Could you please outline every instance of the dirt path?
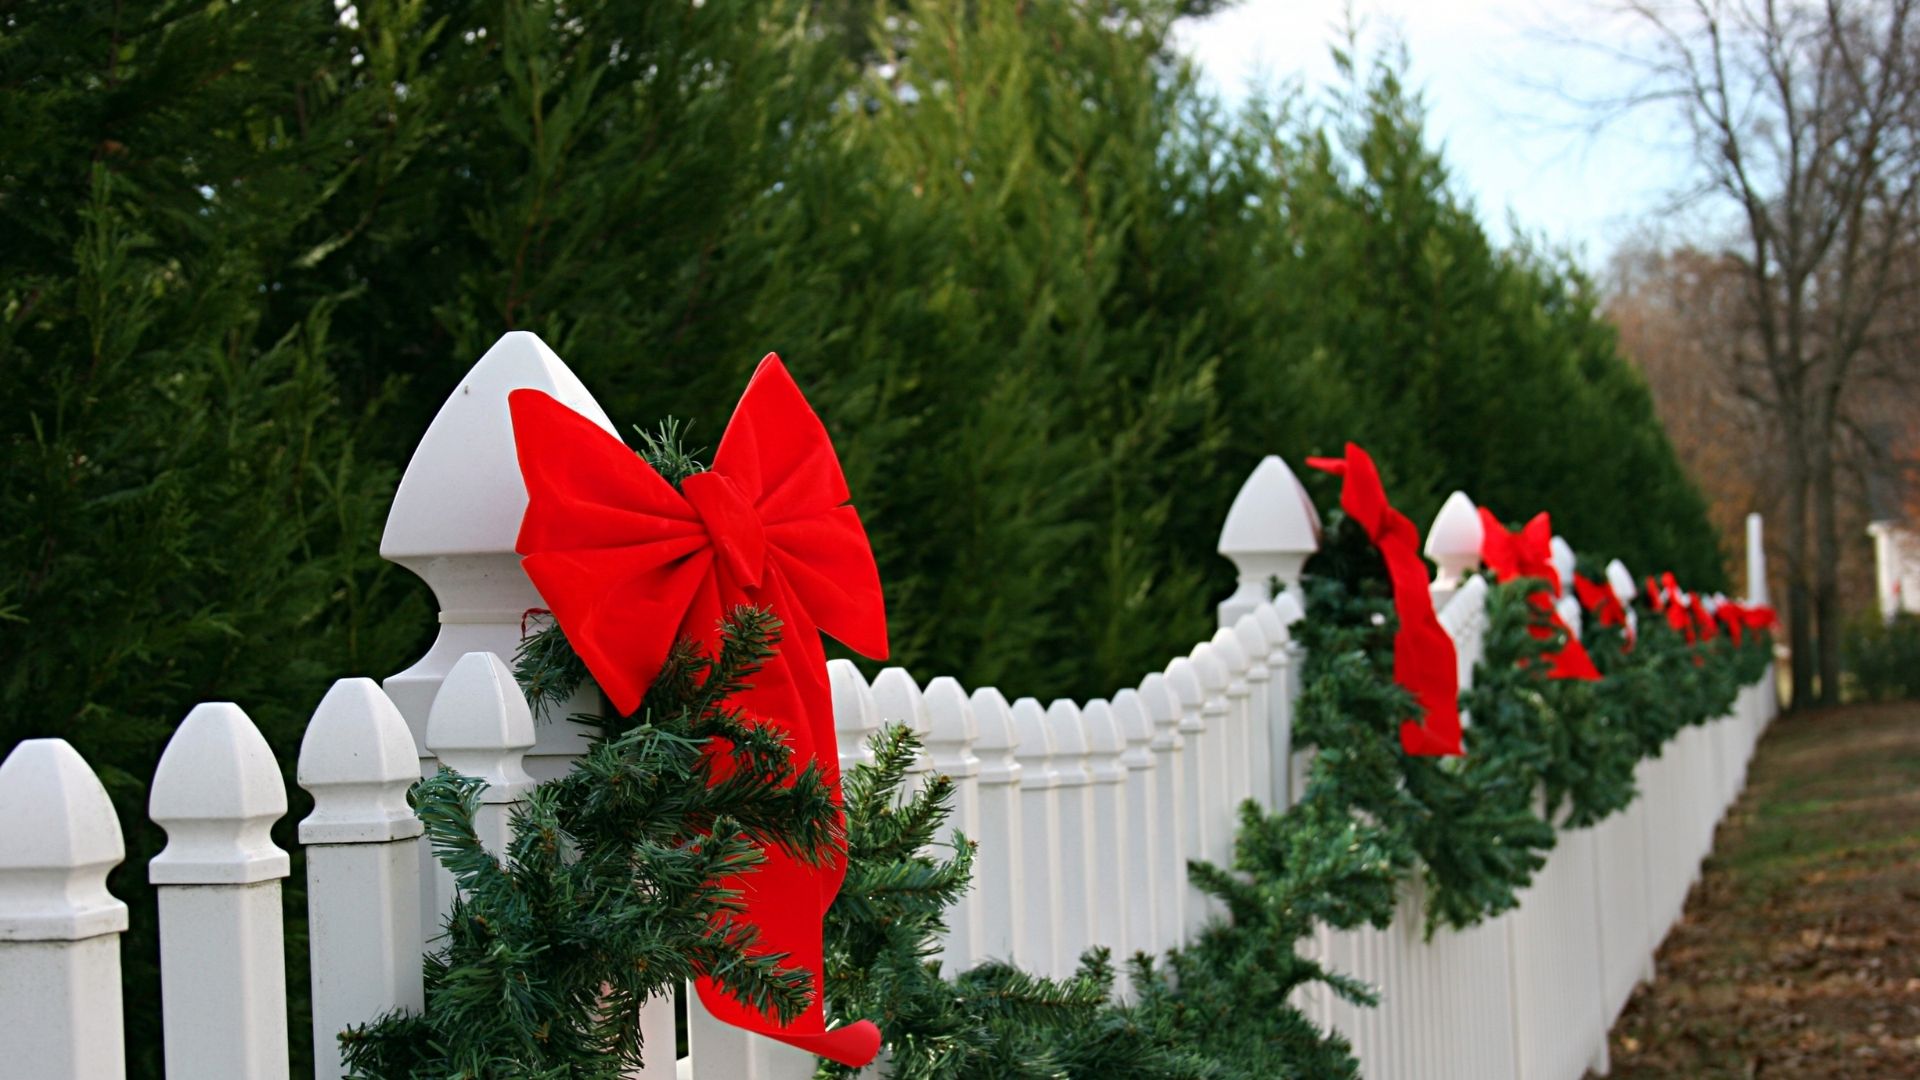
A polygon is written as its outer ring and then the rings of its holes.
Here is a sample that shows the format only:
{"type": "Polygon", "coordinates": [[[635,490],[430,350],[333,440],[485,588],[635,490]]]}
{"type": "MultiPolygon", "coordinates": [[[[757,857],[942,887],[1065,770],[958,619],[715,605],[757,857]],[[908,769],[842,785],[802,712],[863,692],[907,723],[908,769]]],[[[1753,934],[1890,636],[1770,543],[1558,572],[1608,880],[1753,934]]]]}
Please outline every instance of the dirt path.
{"type": "Polygon", "coordinates": [[[1658,953],[1658,982],[1638,990],[1612,1033],[1613,1078],[1920,1078],[1920,704],[1851,707],[1783,717],[1769,730],[1751,768],[1748,787],[1724,823],[1685,913],[1658,953]]]}

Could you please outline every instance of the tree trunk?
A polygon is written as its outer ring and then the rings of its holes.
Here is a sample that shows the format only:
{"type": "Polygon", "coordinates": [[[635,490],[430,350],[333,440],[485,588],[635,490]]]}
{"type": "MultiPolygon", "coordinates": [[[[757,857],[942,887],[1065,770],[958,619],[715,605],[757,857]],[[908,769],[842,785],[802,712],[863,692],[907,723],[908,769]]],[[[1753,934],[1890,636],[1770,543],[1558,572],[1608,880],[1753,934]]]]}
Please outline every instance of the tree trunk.
{"type": "Polygon", "coordinates": [[[1840,547],[1838,529],[1835,486],[1835,465],[1831,430],[1816,441],[1810,490],[1816,538],[1816,559],[1814,569],[1814,610],[1816,625],[1820,704],[1830,705],[1839,703],[1841,686],[1841,643],[1842,639],[1839,576],[1840,547]]]}
{"type": "Polygon", "coordinates": [[[1802,424],[1795,422],[1789,412],[1784,441],[1787,454],[1787,516],[1784,547],[1787,600],[1786,616],[1790,646],[1790,706],[1796,710],[1815,701],[1812,587],[1808,570],[1808,471],[1806,442],[1801,433],[1802,424]]]}

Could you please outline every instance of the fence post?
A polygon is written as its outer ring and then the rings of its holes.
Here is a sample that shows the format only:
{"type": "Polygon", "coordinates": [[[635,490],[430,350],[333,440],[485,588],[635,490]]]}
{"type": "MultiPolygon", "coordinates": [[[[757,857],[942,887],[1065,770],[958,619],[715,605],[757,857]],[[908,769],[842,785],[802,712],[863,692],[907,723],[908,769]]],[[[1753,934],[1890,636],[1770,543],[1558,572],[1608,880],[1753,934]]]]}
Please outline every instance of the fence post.
{"type": "MultiPolygon", "coordinates": [[[[514,545],[528,498],[519,472],[507,397],[519,388],[541,389],[612,434],[616,428],[577,377],[534,333],[515,331],[503,335],[463,377],[430,424],[414,452],[397,489],[381,540],[380,555],[422,577],[433,592],[440,612],[438,635],[427,653],[407,669],[384,680],[384,687],[411,729],[421,759],[430,757],[425,741],[428,713],[441,683],[461,656],[486,651],[511,659],[517,649],[526,612],[545,606],[522,570],[514,545]]],[[[534,775],[549,779],[565,772],[567,758],[585,751],[587,734],[576,724],[543,724],[529,764],[534,775]]],[[[593,711],[593,689],[582,688],[583,699],[556,712],[593,711]]],[[[432,775],[432,763],[422,760],[422,775],[432,775]]]]}
{"type": "Polygon", "coordinates": [[[1436,604],[1442,604],[1447,596],[1462,586],[1466,578],[1479,568],[1484,531],[1474,502],[1462,491],[1456,490],[1448,496],[1429,528],[1424,549],[1426,556],[1439,567],[1432,588],[1436,604]]]}
{"type": "MultiPolygon", "coordinates": [[[[536,743],[535,728],[530,709],[507,664],[493,652],[471,652],[461,657],[447,673],[432,702],[426,727],[426,746],[450,771],[485,782],[473,826],[484,847],[497,856],[504,852],[511,837],[511,814],[536,784],[523,767],[525,755],[536,743]]],[[[452,873],[436,861],[434,875],[436,904],[432,909],[435,924],[451,908],[456,890],[452,873]]]]}
{"type": "Polygon", "coordinates": [[[1318,546],[1321,527],[1317,512],[1294,473],[1279,456],[1267,455],[1251,473],[1231,504],[1216,550],[1235,564],[1238,575],[1236,591],[1218,606],[1219,623],[1227,626],[1271,596],[1274,580],[1291,590],[1298,590],[1301,568],[1318,546]]]}
{"type": "Polygon", "coordinates": [[[1625,613],[1629,634],[1637,634],[1637,613],[1632,602],[1637,594],[1637,587],[1632,574],[1619,558],[1611,559],[1606,568],[1606,576],[1609,587],[1622,606],[1625,613]]]}
{"type": "Polygon", "coordinates": [[[1025,933],[1022,905],[1025,863],[1021,793],[1024,767],[1017,757],[1018,740],[1007,701],[997,689],[990,687],[976,689],[969,701],[979,730],[974,746],[979,757],[980,831],[974,890],[979,896],[981,934],[975,945],[975,962],[989,958],[1012,960],[1025,933]]]}
{"type": "Polygon", "coordinates": [[[168,845],[149,863],[149,881],[158,887],[165,1062],[168,1076],[284,1080],[289,1070],[280,879],[289,874],[290,856],[273,844],[268,831],[287,810],[286,793],[278,766],[264,737],[236,704],[203,702],[190,712],[163,750],[151,786],[149,816],[167,831],[168,845]]]}
{"type": "Polygon", "coordinates": [[[1275,791],[1272,768],[1275,721],[1273,671],[1271,664],[1275,650],[1254,612],[1250,611],[1235,622],[1231,630],[1247,661],[1245,678],[1249,688],[1247,706],[1249,794],[1268,809],[1282,809],[1282,805],[1274,803],[1275,791]]]}
{"type": "Polygon", "coordinates": [[[1764,544],[1764,528],[1762,515],[1758,513],[1749,513],[1746,518],[1745,546],[1746,564],[1746,600],[1747,604],[1762,605],[1769,603],[1769,592],[1767,580],[1764,544]]]}
{"type": "Polygon", "coordinates": [[[1126,957],[1135,952],[1157,953],[1161,947],[1158,935],[1159,890],[1154,876],[1162,871],[1160,834],[1166,823],[1160,818],[1159,777],[1152,745],[1154,734],[1153,723],[1140,692],[1130,687],[1117,691],[1111,704],[1113,718],[1126,745],[1119,760],[1127,773],[1119,796],[1124,805],[1124,835],[1128,837],[1125,875],[1120,888],[1125,893],[1126,957]]]}
{"type": "Polygon", "coordinates": [[[1071,972],[1071,964],[1064,968],[1058,963],[1063,952],[1061,927],[1065,890],[1061,870],[1063,864],[1058,791],[1063,782],[1054,760],[1055,742],[1045,711],[1035,698],[1022,697],[1011,706],[1011,719],[1017,742],[1014,752],[1022,768],[1020,787],[1020,827],[1023,832],[1023,869],[1016,896],[1023,909],[1021,935],[1014,952],[1020,965],[1050,976],[1063,976],[1071,972]]]}
{"type": "MultiPolygon", "coordinates": [[[[973,709],[958,681],[943,675],[930,681],[923,695],[930,722],[929,744],[933,771],[950,777],[954,784],[954,809],[949,825],[971,842],[981,842],[981,762],[972,749],[979,731],[973,709]]],[[[976,851],[975,886],[959,899],[949,917],[949,930],[942,947],[943,966],[949,974],[967,970],[984,958],[980,948],[982,937],[981,873],[985,848],[976,851]]]]}
{"type": "Polygon", "coordinates": [[[1153,866],[1156,920],[1154,938],[1159,952],[1182,943],[1187,925],[1186,853],[1188,849],[1188,808],[1185,788],[1188,766],[1185,753],[1185,738],[1181,731],[1183,711],[1164,673],[1152,672],[1145,676],[1138,691],[1154,731],[1151,747],[1154,759],[1156,861],[1153,866]]]}
{"type": "Polygon", "coordinates": [[[125,1075],[119,935],[128,927],[128,908],[106,889],[107,874],[126,857],[119,823],[104,787],[78,753],[62,739],[32,739],[19,742],[0,764],[0,1017],[0,1061],[54,1080],[119,1080],[125,1075]]]}
{"type": "Polygon", "coordinates": [[[409,728],[386,694],[371,679],[355,678],[337,680],[322,700],[304,734],[298,761],[297,782],[314,797],[314,811],[299,824],[298,837],[306,852],[315,1077],[328,1080],[342,1076],[339,1034],[350,1025],[366,1024],[393,1009],[423,1011],[420,844],[423,827],[407,803],[408,788],[418,777],[419,758],[409,728]]]}

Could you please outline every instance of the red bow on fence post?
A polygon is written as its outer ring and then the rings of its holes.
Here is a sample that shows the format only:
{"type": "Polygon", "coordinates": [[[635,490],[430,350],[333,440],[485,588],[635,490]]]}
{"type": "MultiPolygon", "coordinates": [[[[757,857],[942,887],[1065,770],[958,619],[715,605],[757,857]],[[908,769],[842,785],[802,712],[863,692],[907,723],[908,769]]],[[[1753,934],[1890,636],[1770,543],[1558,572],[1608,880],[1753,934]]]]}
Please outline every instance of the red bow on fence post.
{"type": "Polygon", "coordinates": [[[1655,610],[1661,610],[1671,628],[1683,635],[1690,645],[1697,640],[1697,630],[1691,617],[1690,608],[1682,598],[1682,592],[1673,573],[1669,571],[1662,574],[1661,579],[1663,590],[1662,599],[1655,610]]]}
{"type": "MultiPolygon", "coordinates": [[[[1601,676],[1584,647],[1559,614],[1554,602],[1561,589],[1558,572],[1552,563],[1551,546],[1552,530],[1549,515],[1544,512],[1538,514],[1518,533],[1509,531],[1494,514],[1482,507],[1479,511],[1483,527],[1482,560],[1503,584],[1522,576],[1544,580],[1545,587],[1528,594],[1531,605],[1548,616],[1549,623],[1564,634],[1565,645],[1547,655],[1550,679],[1599,680],[1601,676]]],[[[1553,631],[1535,625],[1531,630],[1535,638],[1545,640],[1553,631]]]]}
{"type": "MultiPolygon", "coordinates": [[[[784,624],[778,651],[731,704],[786,736],[798,768],[816,765],[839,804],[839,765],[821,630],[871,658],[887,653],[886,621],[878,572],[827,432],[777,357],[769,354],[753,375],[717,450],[711,470],[687,477],[678,491],[618,439],[541,391],[517,390],[508,397],[528,503],[516,546],[525,570],[601,688],[622,715],[636,710],[677,639],[688,638],[714,654],[723,617],[740,604],[767,609],[784,624]]],[[[822,918],[846,875],[843,850],[816,867],[771,848],[760,868],[727,884],[742,893],[741,919],[759,929],[759,952],[781,954],[813,975],[814,994],[809,1009],[789,1025],[737,1001],[705,977],[695,984],[709,1012],[724,1021],[850,1066],[864,1066],[877,1055],[881,1036],[866,1020],[827,1032],[824,1020],[822,918]]]]}
{"type": "Polygon", "coordinates": [[[1624,606],[1609,585],[1591,581],[1576,571],[1574,575],[1575,592],[1582,608],[1594,614],[1601,626],[1622,626],[1626,635],[1626,650],[1633,646],[1634,631],[1627,618],[1624,606]]]}
{"type": "Polygon", "coordinates": [[[1344,459],[1309,457],[1308,466],[1343,478],[1341,505],[1349,517],[1362,526],[1382,556],[1390,578],[1398,624],[1394,641],[1395,681],[1414,695],[1423,712],[1423,721],[1404,721],[1399,729],[1403,750],[1412,756],[1447,756],[1463,754],[1458,701],[1458,666],[1453,640],[1440,624],[1433,607],[1428,570],[1418,550],[1418,531],[1409,519],[1389,504],[1374,463],[1365,450],[1349,441],[1344,459]]]}

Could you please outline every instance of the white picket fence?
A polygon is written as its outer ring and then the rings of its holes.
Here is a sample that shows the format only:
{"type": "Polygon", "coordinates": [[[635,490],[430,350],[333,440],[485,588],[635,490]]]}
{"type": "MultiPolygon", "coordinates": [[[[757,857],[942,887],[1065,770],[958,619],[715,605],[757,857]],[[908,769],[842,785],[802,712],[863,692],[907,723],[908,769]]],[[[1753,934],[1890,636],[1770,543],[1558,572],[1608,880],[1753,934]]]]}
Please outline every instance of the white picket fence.
{"type": "MultiPolygon", "coordinates": [[[[419,663],[383,681],[341,679],[318,705],[301,747],[296,776],[316,804],[297,832],[306,852],[311,972],[284,971],[279,889],[290,860],[268,837],[288,802],[267,743],[235,703],[194,706],[166,749],[152,782],[150,812],[169,842],[148,868],[159,897],[166,1069],[177,1080],[287,1076],[286,979],[311,979],[316,1075],[338,1076],[337,1032],[391,1009],[422,1006],[421,956],[450,900],[451,880],[432,860],[404,798],[409,784],[441,763],[488,781],[482,835],[498,849],[513,805],[539,780],[559,775],[584,743],[572,725],[534,721],[505,663],[520,639],[522,612],[541,605],[511,549],[525,498],[513,456],[506,392],[536,386],[613,430],[580,381],[533,335],[515,332],[499,341],[462,380],[423,438],[395,498],[381,553],[422,575],[440,603],[439,638],[419,663]]],[[[843,767],[868,758],[864,736],[886,723],[906,723],[923,736],[927,751],[918,766],[956,779],[955,826],[980,842],[974,888],[954,910],[943,958],[951,968],[1004,957],[1038,973],[1065,974],[1088,945],[1156,952],[1178,945],[1218,909],[1186,884],[1186,859],[1228,860],[1240,800],[1286,805],[1304,769],[1288,738],[1300,660],[1288,629],[1302,614],[1292,590],[1267,600],[1269,580],[1296,584],[1320,525],[1294,474],[1271,456],[1255,470],[1229,511],[1219,548],[1241,571],[1213,637],[1105,700],[1043,702],[886,668],[869,684],[849,662],[829,665],[843,767]]],[[[1744,691],[1732,716],[1682,734],[1639,771],[1643,799],[1598,827],[1566,833],[1518,910],[1471,930],[1422,941],[1419,889],[1409,885],[1392,928],[1316,935],[1307,947],[1333,967],[1379,986],[1382,1006],[1357,1010],[1316,989],[1301,993],[1308,1014],[1350,1037],[1369,1077],[1570,1078],[1606,1065],[1606,1033],[1679,910],[1775,702],[1766,682],[1744,691]]],[[[23,741],[0,766],[0,1073],[56,1080],[123,1076],[118,940],[128,915],[103,882],[125,851],[102,785],[63,740],[23,741]]],[[[810,1057],[715,1022],[688,993],[690,1054],[675,1061],[672,1002],[647,1006],[648,1079],[782,1080],[810,1075],[810,1057]]],[[[1455,496],[1434,524],[1428,550],[1442,568],[1435,592],[1469,680],[1485,626],[1485,583],[1460,577],[1477,562],[1478,529],[1465,496],[1455,496]]],[[[1749,542],[1750,596],[1762,598],[1757,531],[1749,542]]]]}

